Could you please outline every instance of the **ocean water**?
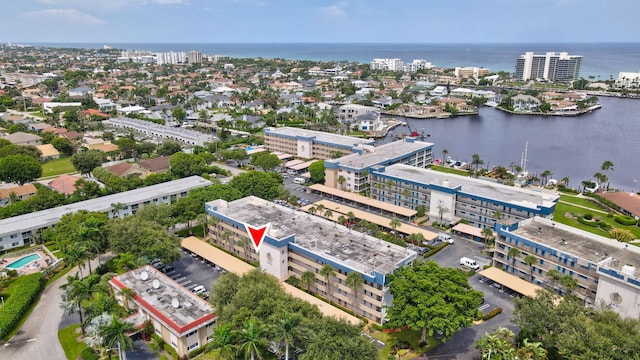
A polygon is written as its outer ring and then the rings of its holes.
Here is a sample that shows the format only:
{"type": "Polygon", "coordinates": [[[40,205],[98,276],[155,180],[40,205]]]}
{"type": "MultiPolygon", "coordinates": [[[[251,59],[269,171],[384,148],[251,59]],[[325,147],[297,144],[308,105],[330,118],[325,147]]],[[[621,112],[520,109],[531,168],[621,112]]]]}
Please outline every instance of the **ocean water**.
{"type": "Polygon", "coordinates": [[[585,78],[593,76],[594,80],[616,78],[620,71],[640,71],[640,43],[534,43],[438,44],[390,43],[209,43],[115,43],[111,44],[83,43],[38,44],[39,45],[62,47],[93,48],[101,48],[106,45],[121,49],[159,52],[196,50],[209,55],[217,54],[241,58],[274,58],[325,61],[346,61],[368,63],[374,58],[399,58],[406,62],[410,62],[414,59],[424,59],[442,67],[471,66],[488,68],[493,72],[501,71],[514,72],[516,58],[528,51],[542,53],[550,51],[559,52],[563,51],[573,55],[584,55],[580,75],[585,78]]]}

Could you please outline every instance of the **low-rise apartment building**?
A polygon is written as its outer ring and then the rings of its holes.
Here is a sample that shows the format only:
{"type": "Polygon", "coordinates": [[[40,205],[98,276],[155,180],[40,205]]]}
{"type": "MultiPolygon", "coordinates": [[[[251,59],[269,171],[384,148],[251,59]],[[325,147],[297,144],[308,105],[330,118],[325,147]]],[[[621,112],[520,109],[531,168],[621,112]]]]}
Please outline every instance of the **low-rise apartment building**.
{"type": "Polygon", "coordinates": [[[132,130],[136,132],[161,141],[168,140],[176,141],[188,146],[205,146],[206,143],[211,143],[216,141],[216,136],[193,130],[165,125],[161,125],[147,121],[121,117],[104,120],[103,123],[118,129],[132,130]]]}
{"type": "Polygon", "coordinates": [[[178,199],[186,196],[191,189],[212,185],[212,182],[198,176],[192,176],[185,178],[141,188],[57,207],[17,216],[0,220],[0,249],[8,249],[33,243],[35,238],[39,236],[43,230],[58,223],[63,215],[83,210],[90,212],[105,212],[111,218],[128,216],[136,213],[138,209],[147,205],[168,204],[174,202],[178,199]],[[113,206],[119,204],[118,209],[113,206]]]}
{"type": "Polygon", "coordinates": [[[400,266],[411,265],[416,257],[416,252],[355,231],[322,218],[288,208],[260,198],[251,196],[234,201],[215,200],[205,205],[207,213],[218,221],[209,226],[211,241],[221,248],[249,261],[259,263],[262,270],[283,281],[292,276],[300,277],[306,271],[311,271],[316,277],[314,282],[309,285],[309,290],[349,309],[355,309],[356,313],[378,323],[382,323],[386,314],[385,306],[391,305],[391,296],[387,291],[387,276],[400,266]],[[253,248],[246,226],[261,227],[268,224],[267,233],[257,254],[253,248]],[[346,284],[347,275],[355,271],[363,277],[363,285],[355,291],[346,284]],[[330,265],[335,273],[328,280],[320,273],[324,265],[330,265]]]}
{"type": "Polygon", "coordinates": [[[429,167],[433,160],[433,144],[415,140],[415,138],[407,138],[376,147],[372,146],[360,146],[354,153],[337,159],[325,160],[325,185],[343,190],[357,192],[365,192],[369,191],[370,174],[379,167],[400,163],[421,168],[429,167]]]}
{"type": "Polygon", "coordinates": [[[264,134],[265,146],[270,152],[276,151],[293,155],[302,158],[330,159],[336,157],[335,155],[343,156],[353,153],[355,148],[362,145],[373,145],[375,140],[364,139],[317,131],[287,127],[275,128],[272,127],[263,129],[264,134]]]}
{"type": "Polygon", "coordinates": [[[147,265],[114,277],[109,282],[118,303],[126,309],[139,312],[141,325],[146,321],[151,321],[155,333],[174,348],[180,358],[188,358],[188,353],[204,346],[213,339],[213,327],[216,321],[214,311],[210,304],[167,276],[151,266],[147,265]]]}
{"type": "Polygon", "coordinates": [[[403,164],[396,164],[374,170],[370,176],[371,198],[385,202],[414,209],[418,206],[424,206],[428,215],[440,222],[450,223],[465,219],[470,225],[480,228],[493,227],[497,220],[506,219],[518,221],[528,219],[534,216],[552,218],[556,203],[560,197],[556,194],[552,194],[504,185],[484,180],[450,174],[403,164]]]}
{"type": "Polygon", "coordinates": [[[493,263],[505,271],[528,281],[548,288],[562,294],[570,292],[584,300],[586,304],[596,305],[603,302],[624,317],[639,319],[640,299],[640,248],[606,238],[555,222],[549,219],[535,217],[519,222],[497,224],[496,229],[497,233],[493,263]],[[569,289],[548,273],[552,270],[556,270],[559,276],[570,276],[578,282],[576,289],[569,289]],[[523,260],[530,255],[535,257],[535,262],[528,264],[523,260]],[[509,253],[512,248],[519,251],[509,253]]]}

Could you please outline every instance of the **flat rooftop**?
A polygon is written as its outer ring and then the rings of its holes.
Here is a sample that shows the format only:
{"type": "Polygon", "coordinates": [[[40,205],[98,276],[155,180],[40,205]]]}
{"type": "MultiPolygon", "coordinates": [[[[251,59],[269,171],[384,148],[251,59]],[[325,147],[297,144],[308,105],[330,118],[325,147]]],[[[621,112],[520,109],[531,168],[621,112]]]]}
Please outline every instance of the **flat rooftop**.
{"type": "Polygon", "coordinates": [[[153,313],[164,321],[178,333],[182,333],[197,326],[209,318],[214,319],[214,310],[210,304],[170,278],[149,265],[139,268],[112,278],[111,283],[121,289],[124,287],[134,291],[136,295],[135,300],[149,312],[153,313]]]}
{"type": "Polygon", "coordinates": [[[386,175],[424,184],[431,184],[451,188],[461,187],[461,193],[477,196],[527,208],[535,209],[540,206],[550,208],[560,196],[557,195],[494,183],[489,181],[440,172],[434,170],[415,167],[402,164],[395,164],[386,167],[381,175],[386,175]]]}
{"type": "Polygon", "coordinates": [[[387,165],[394,160],[402,158],[413,152],[423,150],[434,145],[433,143],[418,141],[410,142],[403,140],[399,140],[369,149],[365,149],[362,155],[357,153],[352,154],[331,160],[324,160],[327,162],[337,163],[343,166],[359,169],[363,169],[375,165],[387,165]]]}
{"type": "Polygon", "coordinates": [[[632,265],[640,269],[640,248],[603,237],[559,223],[549,219],[536,217],[520,222],[517,230],[513,231],[514,234],[533,240],[557,251],[585,259],[593,263],[597,264],[609,258],[616,261],[608,262],[607,267],[620,270],[623,265],[632,265]]]}
{"type": "Polygon", "coordinates": [[[373,144],[375,140],[365,139],[317,131],[288,127],[280,127],[278,128],[264,128],[264,134],[275,134],[294,138],[301,137],[306,138],[313,137],[316,141],[333,144],[351,147],[361,144],[373,144]]]}
{"type": "Polygon", "coordinates": [[[0,237],[6,234],[11,234],[50,226],[57,223],[63,215],[81,210],[85,210],[89,212],[106,212],[112,209],[113,204],[120,203],[125,205],[140,204],[146,201],[162,196],[167,196],[196,188],[207,186],[212,184],[212,182],[196,175],[186,178],[153,185],[141,188],[66,205],[0,220],[0,237]]]}
{"type": "Polygon", "coordinates": [[[226,208],[220,205],[219,201],[209,202],[213,206],[219,206],[216,211],[237,221],[257,226],[271,222],[268,236],[275,239],[281,239],[295,235],[295,244],[311,252],[364,274],[370,275],[374,271],[380,274],[388,274],[392,272],[402,263],[408,259],[416,256],[416,252],[355,231],[350,231],[345,227],[325,219],[279,205],[260,198],[251,196],[228,203],[226,208]]]}

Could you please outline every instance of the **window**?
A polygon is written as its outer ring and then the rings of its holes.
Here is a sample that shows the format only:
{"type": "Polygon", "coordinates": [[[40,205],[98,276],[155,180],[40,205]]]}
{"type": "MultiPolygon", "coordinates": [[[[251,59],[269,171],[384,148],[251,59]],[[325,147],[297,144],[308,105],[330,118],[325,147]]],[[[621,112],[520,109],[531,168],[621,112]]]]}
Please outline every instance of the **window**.
{"type": "Polygon", "coordinates": [[[193,344],[188,346],[187,349],[189,351],[190,351],[198,347],[199,347],[199,342],[197,342],[193,344]]]}

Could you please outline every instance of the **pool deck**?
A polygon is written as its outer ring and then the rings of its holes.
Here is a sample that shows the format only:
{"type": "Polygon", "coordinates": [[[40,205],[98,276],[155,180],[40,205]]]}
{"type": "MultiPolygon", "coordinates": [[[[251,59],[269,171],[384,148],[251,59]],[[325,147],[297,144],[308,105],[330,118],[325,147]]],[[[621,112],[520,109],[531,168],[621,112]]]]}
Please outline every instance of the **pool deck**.
{"type": "Polygon", "coordinates": [[[0,267],[0,271],[5,269],[10,270],[15,270],[21,275],[29,274],[41,271],[49,266],[54,260],[49,257],[43,250],[37,250],[31,253],[13,256],[5,256],[1,262],[0,267]],[[34,254],[39,254],[41,258],[38,260],[33,261],[18,269],[10,269],[5,267],[18,259],[34,254]],[[48,259],[49,265],[47,262],[48,259]]]}

